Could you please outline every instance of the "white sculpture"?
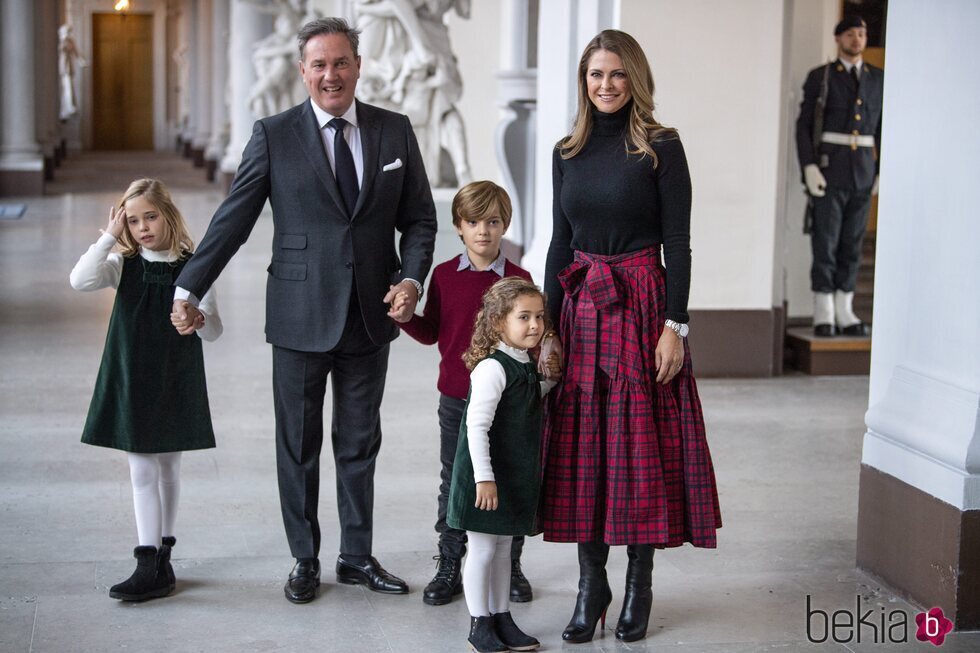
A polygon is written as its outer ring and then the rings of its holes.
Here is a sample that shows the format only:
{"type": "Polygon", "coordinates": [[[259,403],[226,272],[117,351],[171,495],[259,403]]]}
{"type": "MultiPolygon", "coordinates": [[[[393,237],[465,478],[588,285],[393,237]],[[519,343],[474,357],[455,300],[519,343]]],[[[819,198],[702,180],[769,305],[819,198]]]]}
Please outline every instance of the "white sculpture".
{"type": "Polygon", "coordinates": [[[409,117],[418,138],[430,183],[436,187],[452,185],[453,180],[442,173],[442,150],[448,154],[455,176],[455,183],[460,186],[472,181],[466,150],[464,124],[456,106],[462,94],[462,82],[455,57],[451,48],[445,17],[451,9],[465,19],[470,15],[470,0],[355,0],[361,38],[362,72],[358,89],[361,99],[404,113],[409,117]]]}
{"type": "Polygon", "coordinates": [[[59,116],[62,121],[67,120],[77,113],[77,101],[74,86],[74,78],[76,63],[80,66],[84,66],[88,64],[81,55],[73,38],[71,25],[63,24],[58,28],[59,44],[60,109],[59,116]]]}
{"type": "Polygon", "coordinates": [[[274,29],[273,33],[255,43],[252,58],[256,74],[256,80],[249,93],[248,104],[255,118],[262,118],[284,111],[300,101],[305,94],[299,77],[296,73],[296,64],[298,57],[296,35],[303,24],[318,17],[320,13],[314,8],[311,0],[244,0],[261,11],[275,15],[274,29]]]}

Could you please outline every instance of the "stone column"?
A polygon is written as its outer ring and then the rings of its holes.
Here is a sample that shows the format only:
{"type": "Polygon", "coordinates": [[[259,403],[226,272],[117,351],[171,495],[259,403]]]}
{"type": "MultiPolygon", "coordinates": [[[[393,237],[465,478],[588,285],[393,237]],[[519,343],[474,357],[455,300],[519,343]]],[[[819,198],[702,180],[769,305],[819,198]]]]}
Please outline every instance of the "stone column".
{"type": "Polygon", "coordinates": [[[581,51],[589,40],[602,29],[618,27],[618,0],[580,0],[576,4],[561,0],[540,0],[538,27],[538,68],[549,73],[537,77],[537,115],[547,116],[547,120],[541,121],[536,130],[534,173],[535,186],[533,236],[530,243],[525,245],[522,265],[537,279],[544,279],[544,267],[552,231],[552,151],[555,143],[570,130],[576,107],[576,68],[581,51]]]}
{"type": "Polygon", "coordinates": [[[939,606],[959,631],[980,628],[980,350],[980,228],[975,207],[980,205],[980,148],[976,130],[976,107],[980,105],[980,90],[973,63],[980,58],[980,45],[974,37],[980,28],[980,5],[970,0],[952,0],[924,5],[913,0],[894,0],[889,3],[887,57],[874,302],[874,327],[869,400],[860,476],[857,564],[926,608],[939,606]],[[957,43],[957,47],[936,59],[922,56],[923,43],[957,43]],[[943,98],[941,120],[935,114],[934,98],[943,98]]]}
{"type": "Polygon", "coordinates": [[[192,96],[196,80],[196,62],[194,56],[196,50],[195,25],[195,0],[182,0],[179,5],[177,23],[176,50],[173,54],[177,68],[177,130],[183,156],[189,158],[195,129],[194,118],[196,110],[192,96]]]}
{"type": "Polygon", "coordinates": [[[241,0],[231,0],[230,11],[230,26],[229,53],[231,84],[229,101],[230,123],[230,139],[220,166],[225,186],[229,187],[240,162],[242,152],[250,137],[253,124],[255,119],[248,105],[249,92],[256,79],[254,68],[252,64],[252,54],[254,43],[271,32],[272,26],[272,17],[258,10],[248,3],[241,0]]]}
{"type": "Polygon", "coordinates": [[[205,167],[205,151],[210,139],[212,115],[211,107],[212,97],[212,58],[214,54],[211,41],[212,37],[213,0],[197,0],[196,38],[196,51],[193,65],[197,73],[195,91],[192,100],[195,104],[197,125],[192,142],[192,156],[195,167],[205,167]]]}
{"type": "Polygon", "coordinates": [[[519,259],[524,247],[532,241],[534,225],[526,219],[533,214],[534,194],[534,177],[537,80],[537,71],[530,60],[529,48],[536,36],[537,23],[533,23],[528,0],[506,0],[502,7],[501,54],[500,71],[498,75],[497,106],[501,109],[502,117],[495,130],[495,142],[497,158],[505,186],[512,198],[513,214],[507,240],[517,248],[512,258],[519,259]]]}
{"type": "Polygon", "coordinates": [[[30,0],[4,0],[0,5],[0,120],[2,124],[0,135],[0,195],[39,195],[43,193],[44,179],[43,156],[36,139],[35,100],[35,74],[34,3],[30,0]]]}
{"type": "Polygon", "coordinates": [[[229,0],[211,0],[212,7],[211,36],[211,131],[205,153],[205,163],[208,181],[214,181],[219,164],[228,142],[228,114],[227,99],[230,82],[228,72],[231,67],[228,54],[229,36],[229,0]]]}
{"type": "Polygon", "coordinates": [[[56,0],[38,0],[35,4],[36,25],[35,36],[37,45],[35,67],[37,83],[35,87],[36,117],[36,136],[43,155],[45,181],[53,180],[59,142],[58,125],[58,100],[59,96],[58,69],[57,5],[56,0]]]}

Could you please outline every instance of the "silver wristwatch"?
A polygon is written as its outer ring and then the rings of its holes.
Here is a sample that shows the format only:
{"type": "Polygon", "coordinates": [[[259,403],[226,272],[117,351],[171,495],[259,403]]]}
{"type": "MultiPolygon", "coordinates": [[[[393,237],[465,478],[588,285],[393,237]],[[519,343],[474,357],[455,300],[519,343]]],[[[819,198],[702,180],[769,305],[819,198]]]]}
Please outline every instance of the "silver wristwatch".
{"type": "Polygon", "coordinates": [[[410,282],[414,286],[417,291],[417,300],[421,300],[423,293],[423,287],[421,283],[416,280],[409,278],[403,280],[410,282]]]}
{"type": "Polygon", "coordinates": [[[665,322],[665,327],[672,330],[681,338],[686,338],[689,332],[689,328],[688,324],[679,323],[673,320],[667,319],[665,322]]]}

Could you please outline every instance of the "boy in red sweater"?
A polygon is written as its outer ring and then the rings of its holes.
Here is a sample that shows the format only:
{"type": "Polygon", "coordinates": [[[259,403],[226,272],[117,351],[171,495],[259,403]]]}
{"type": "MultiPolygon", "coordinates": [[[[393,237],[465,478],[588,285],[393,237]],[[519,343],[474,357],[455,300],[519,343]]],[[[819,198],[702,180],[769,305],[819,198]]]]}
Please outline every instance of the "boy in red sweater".
{"type": "MultiPolygon", "coordinates": [[[[438,343],[441,359],[437,386],[440,393],[438,412],[441,442],[440,451],[441,469],[436,530],[439,534],[439,551],[436,575],[423,591],[423,602],[430,605],[445,605],[462,592],[461,561],[466,549],[466,532],[451,528],[446,523],[448,497],[461,420],[469,387],[469,373],[461,358],[469,345],[476,316],[486,290],[502,277],[515,276],[531,280],[530,273],[504,258],[500,248],[501,240],[511,221],[512,209],[510,198],[504,189],[489,181],[476,181],[461,188],[454,198],[451,211],[454,225],[465,247],[464,253],[439,265],[433,270],[422,316],[414,315],[409,322],[398,324],[412,338],[425,345],[438,343]]],[[[532,600],[532,589],[521,570],[520,559],[524,538],[515,536],[512,548],[511,601],[524,602],[532,600]]]]}

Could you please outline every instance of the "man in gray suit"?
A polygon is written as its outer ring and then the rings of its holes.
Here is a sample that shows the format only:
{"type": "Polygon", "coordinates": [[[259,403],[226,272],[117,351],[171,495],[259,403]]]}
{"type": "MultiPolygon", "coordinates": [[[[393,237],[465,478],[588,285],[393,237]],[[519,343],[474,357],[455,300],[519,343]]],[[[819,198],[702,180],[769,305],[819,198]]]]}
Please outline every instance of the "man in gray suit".
{"type": "Polygon", "coordinates": [[[319,455],[323,438],[323,406],[327,376],[333,374],[333,418],[331,437],[337,472],[337,495],[341,533],[336,580],[391,594],[408,593],[405,582],[384,570],[372,554],[373,475],[381,441],[380,412],[390,343],[399,332],[393,320],[405,321],[412,316],[431,262],[437,224],[430,190],[416,139],[407,117],[354,100],[359,73],[358,32],[340,18],[326,18],[310,22],[299,31],[300,71],[311,100],[282,113],[256,122],[228,197],[217,210],[198,249],[177,280],[174,308],[179,326],[196,319],[195,298],[202,297],[250,233],[267,200],[271,203],[274,231],[266,297],[266,335],[273,348],[273,376],[279,489],[284,525],[295,564],[284,588],[286,599],[299,604],[314,600],[320,580],[320,530],[318,521],[319,455]],[[394,244],[396,231],[401,233],[397,252],[394,244]]]}

